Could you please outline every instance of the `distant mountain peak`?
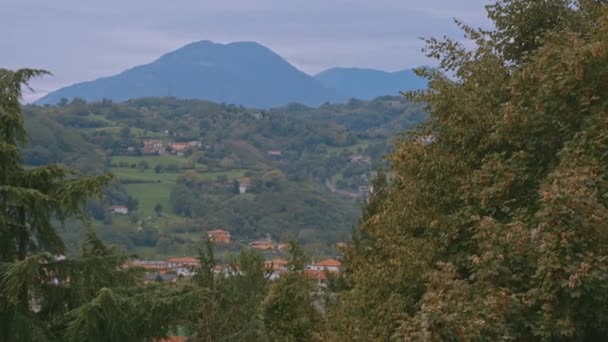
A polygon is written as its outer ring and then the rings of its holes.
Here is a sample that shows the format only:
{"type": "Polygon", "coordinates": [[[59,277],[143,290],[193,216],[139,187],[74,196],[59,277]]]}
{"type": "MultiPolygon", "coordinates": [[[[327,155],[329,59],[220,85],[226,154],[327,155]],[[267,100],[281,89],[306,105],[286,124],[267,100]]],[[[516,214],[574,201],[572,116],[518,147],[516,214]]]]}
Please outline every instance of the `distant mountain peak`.
{"type": "Polygon", "coordinates": [[[117,101],[143,97],[172,96],[179,98],[191,98],[237,104],[251,107],[266,108],[298,102],[310,106],[316,106],[328,102],[340,102],[352,97],[368,99],[373,95],[394,95],[394,89],[407,89],[408,79],[397,74],[361,68],[333,68],[312,77],[295,68],[279,55],[257,42],[245,41],[226,43],[218,43],[207,40],[202,40],[191,43],[161,56],[152,63],[138,66],[128,69],[119,74],[69,86],[50,93],[36,102],[40,104],[55,104],[63,97],[70,99],[77,97],[92,101],[105,98],[117,101]]]}
{"type": "Polygon", "coordinates": [[[426,80],[419,77],[415,74],[413,70],[405,70],[390,72],[373,69],[353,67],[334,67],[313,76],[327,87],[334,89],[340,94],[347,97],[368,100],[381,96],[388,95],[397,95],[402,91],[407,91],[423,89],[427,86],[426,80]]]}

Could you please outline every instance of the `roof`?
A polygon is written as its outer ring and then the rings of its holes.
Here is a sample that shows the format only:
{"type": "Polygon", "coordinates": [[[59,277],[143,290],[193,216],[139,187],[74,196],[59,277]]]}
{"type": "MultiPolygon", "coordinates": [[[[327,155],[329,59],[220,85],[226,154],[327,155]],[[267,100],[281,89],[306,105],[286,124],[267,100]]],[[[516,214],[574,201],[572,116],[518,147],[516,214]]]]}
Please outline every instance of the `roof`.
{"type": "Polygon", "coordinates": [[[315,266],[332,267],[339,267],[341,266],[341,262],[337,260],[333,259],[326,259],[315,264],[315,266]]]}
{"type": "Polygon", "coordinates": [[[172,258],[168,260],[169,262],[174,263],[198,263],[199,261],[198,259],[191,257],[179,257],[177,258],[172,258]]]}
{"type": "Polygon", "coordinates": [[[279,265],[287,265],[288,263],[288,261],[283,259],[274,259],[270,261],[272,264],[279,265]]]}
{"type": "Polygon", "coordinates": [[[315,280],[323,281],[327,280],[327,276],[326,272],[322,271],[310,270],[305,270],[305,274],[306,278],[311,279],[317,279],[315,280]]]}
{"type": "Polygon", "coordinates": [[[270,265],[283,267],[287,265],[288,263],[289,262],[283,259],[274,259],[272,260],[267,260],[266,259],[265,264],[268,268],[270,265]]]}

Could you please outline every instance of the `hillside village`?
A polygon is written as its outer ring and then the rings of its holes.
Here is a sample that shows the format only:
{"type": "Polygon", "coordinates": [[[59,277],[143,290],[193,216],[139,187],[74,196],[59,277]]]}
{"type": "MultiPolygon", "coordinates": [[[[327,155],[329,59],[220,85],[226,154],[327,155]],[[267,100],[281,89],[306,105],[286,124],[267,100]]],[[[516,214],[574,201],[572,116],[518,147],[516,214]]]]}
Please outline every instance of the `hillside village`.
{"type": "MultiPolygon", "coordinates": [[[[174,257],[163,260],[156,260],[134,259],[130,261],[129,266],[136,267],[141,267],[146,270],[145,281],[148,282],[156,281],[169,282],[174,282],[180,279],[187,278],[194,276],[201,267],[199,259],[185,256],[187,257],[174,257]]],[[[336,277],[340,275],[342,263],[336,259],[329,258],[316,262],[312,262],[305,266],[305,274],[308,279],[313,280],[320,286],[325,286],[327,281],[331,277],[336,277]]],[[[281,243],[277,243],[271,240],[257,240],[249,243],[248,247],[263,253],[267,257],[275,256],[279,253],[286,252],[289,244],[281,243]]],[[[281,277],[282,274],[288,271],[288,261],[282,258],[274,257],[265,261],[264,265],[267,272],[267,276],[269,280],[275,280],[281,277]]],[[[208,232],[208,239],[215,244],[224,245],[230,243],[230,232],[223,230],[217,229],[208,232]]],[[[231,264],[219,264],[214,266],[213,272],[217,274],[221,274],[225,276],[230,276],[240,271],[231,264]]],[[[345,243],[339,243],[343,247],[345,243]]]]}

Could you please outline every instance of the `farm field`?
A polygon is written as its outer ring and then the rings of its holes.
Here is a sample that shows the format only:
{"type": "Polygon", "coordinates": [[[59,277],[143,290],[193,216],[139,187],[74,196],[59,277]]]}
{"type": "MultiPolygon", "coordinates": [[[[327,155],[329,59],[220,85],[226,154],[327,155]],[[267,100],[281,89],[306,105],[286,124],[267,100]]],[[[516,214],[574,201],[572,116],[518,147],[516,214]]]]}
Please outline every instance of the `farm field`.
{"type": "MultiPolygon", "coordinates": [[[[139,201],[139,212],[144,216],[149,216],[154,215],[154,208],[157,204],[161,204],[164,212],[168,215],[173,214],[170,202],[170,194],[178,178],[183,175],[186,170],[175,172],[164,172],[156,173],[153,168],[157,165],[165,165],[173,163],[184,167],[188,166],[185,158],[177,156],[114,156],[111,160],[113,165],[117,165],[120,163],[137,164],[142,161],[146,161],[149,165],[148,170],[143,170],[136,168],[112,167],[111,172],[121,181],[125,183],[125,187],[128,193],[139,201]],[[143,183],[129,183],[134,181],[143,183]]],[[[231,179],[244,176],[246,170],[237,169],[225,171],[221,171],[207,172],[206,165],[197,163],[195,170],[201,180],[215,180],[221,177],[225,177],[231,179]]]]}

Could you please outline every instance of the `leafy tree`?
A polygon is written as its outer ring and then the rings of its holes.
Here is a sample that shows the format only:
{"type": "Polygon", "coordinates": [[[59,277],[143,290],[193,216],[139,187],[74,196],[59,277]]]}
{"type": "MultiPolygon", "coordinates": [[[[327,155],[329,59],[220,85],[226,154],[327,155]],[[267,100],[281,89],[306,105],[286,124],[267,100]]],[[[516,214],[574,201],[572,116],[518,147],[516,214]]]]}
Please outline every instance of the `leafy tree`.
{"type": "Polygon", "coordinates": [[[329,316],[333,322],[325,337],[349,336],[354,340],[385,340],[393,338],[417,341],[547,340],[556,341],[568,340],[595,341],[608,339],[608,294],[604,289],[608,273],[607,197],[608,189],[607,129],[608,91],[608,2],[601,1],[500,0],[487,9],[497,28],[490,32],[461,26],[477,46],[471,51],[454,41],[428,40],[427,55],[439,59],[439,68],[417,71],[429,79],[429,91],[409,95],[412,99],[425,102],[430,115],[427,123],[400,141],[391,157],[390,181],[357,229],[355,242],[347,252],[346,264],[349,289],[341,293],[341,304],[329,316]]]}

